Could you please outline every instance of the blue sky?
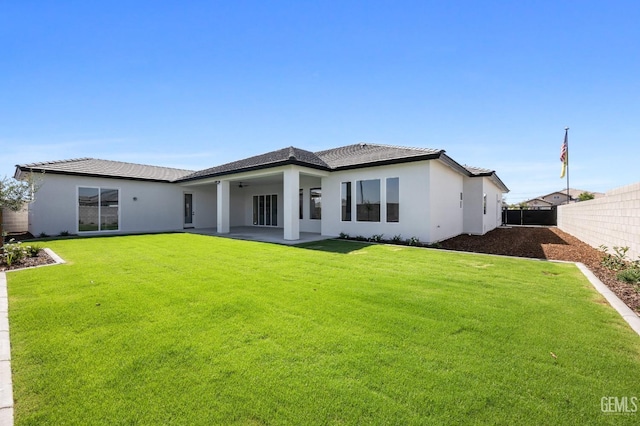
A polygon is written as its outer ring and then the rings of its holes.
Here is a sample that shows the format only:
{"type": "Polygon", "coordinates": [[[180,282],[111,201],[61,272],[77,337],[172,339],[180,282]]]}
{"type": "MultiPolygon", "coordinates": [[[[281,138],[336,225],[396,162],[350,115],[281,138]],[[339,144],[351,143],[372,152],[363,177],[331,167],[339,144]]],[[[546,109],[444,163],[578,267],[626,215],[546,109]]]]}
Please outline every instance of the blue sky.
{"type": "Polygon", "coordinates": [[[640,181],[640,1],[288,1],[130,1],[97,2],[77,1],[0,1],[0,176],[12,175],[16,164],[81,157],[89,157],[193,169],[200,169],[292,145],[312,151],[361,142],[440,148],[460,163],[494,169],[511,190],[507,200],[511,203],[561,189],[559,153],[565,126],[569,126],[571,187],[594,191],[604,191],[640,181]]]}

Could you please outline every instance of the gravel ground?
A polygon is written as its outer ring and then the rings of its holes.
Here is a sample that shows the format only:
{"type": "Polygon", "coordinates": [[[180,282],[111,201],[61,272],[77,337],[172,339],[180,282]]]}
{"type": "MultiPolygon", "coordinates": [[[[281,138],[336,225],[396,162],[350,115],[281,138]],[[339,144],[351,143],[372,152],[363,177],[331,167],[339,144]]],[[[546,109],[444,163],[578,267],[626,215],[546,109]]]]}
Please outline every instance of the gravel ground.
{"type": "Polygon", "coordinates": [[[580,262],[586,266],[623,301],[636,313],[640,313],[640,294],[634,286],[617,280],[615,272],[601,266],[602,253],[598,250],[570,235],[554,227],[507,227],[496,229],[482,236],[462,235],[440,242],[443,249],[453,250],[553,260],[580,262]]]}

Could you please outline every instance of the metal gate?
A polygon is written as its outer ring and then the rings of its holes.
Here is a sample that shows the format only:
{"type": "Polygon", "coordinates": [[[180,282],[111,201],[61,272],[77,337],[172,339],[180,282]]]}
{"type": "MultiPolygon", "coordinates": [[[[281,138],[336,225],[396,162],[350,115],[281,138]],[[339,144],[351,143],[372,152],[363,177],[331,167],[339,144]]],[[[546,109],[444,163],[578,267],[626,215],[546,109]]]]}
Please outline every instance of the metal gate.
{"type": "Polygon", "coordinates": [[[534,225],[553,226],[557,225],[557,211],[556,207],[552,207],[551,209],[547,210],[514,209],[503,209],[503,223],[506,225],[534,225]]]}

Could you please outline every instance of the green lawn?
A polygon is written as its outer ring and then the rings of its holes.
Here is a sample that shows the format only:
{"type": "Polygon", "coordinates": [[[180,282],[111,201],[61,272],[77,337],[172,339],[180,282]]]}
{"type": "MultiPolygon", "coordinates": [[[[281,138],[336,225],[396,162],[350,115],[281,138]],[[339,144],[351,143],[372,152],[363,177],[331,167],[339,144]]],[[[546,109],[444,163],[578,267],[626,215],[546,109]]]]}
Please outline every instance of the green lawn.
{"type": "Polygon", "coordinates": [[[292,247],[183,234],[160,235],[60,240],[45,243],[69,264],[8,273],[13,374],[16,424],[103,424],[107,425],[156,424],[488,424],[638,424],[640,414],[602,414],[601,397],[640,397],[640,340],[573,265],[349,242],[327,241],[292,247]]]}

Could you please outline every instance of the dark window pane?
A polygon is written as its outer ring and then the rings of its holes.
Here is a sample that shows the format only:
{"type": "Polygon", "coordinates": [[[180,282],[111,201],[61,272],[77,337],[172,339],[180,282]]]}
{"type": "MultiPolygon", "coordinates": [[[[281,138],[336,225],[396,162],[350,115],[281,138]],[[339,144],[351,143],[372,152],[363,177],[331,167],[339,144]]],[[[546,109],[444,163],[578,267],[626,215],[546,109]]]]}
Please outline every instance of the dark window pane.
{"type": "Polygon", "coordinates": [[[321,192],[322,192],[321,188],[311,188],[310,193],[310,219],[321,219],[321,198],[322,200],[321,192]]]}
{"type": "Polygon", "coordinates": [[[272,196],[268,195],[266,197],[266,203],[265,212],[266,220],[265,224],[270,226],[271,224],[271,197],[272,196]]]}
{"type": "Polygon", "coordinates": [[[299,219],[303,219],[303,189],[299,189],[299,219]]]}
{"type": "Polygon", "coordinates": [[[101,203],[100,214],[100,225],[101,230],[118,230],[118,189],[112,189],[102,188],[100,192],[101,203]]]}
{"type": "Polygon", "coordinates": [[[272,196],[272,216],[271,225],[273,226],[277,226],[277,195],[275,194],[273,195],[272,196]]]}
{"type": "Polygon", "coordinates": [[[357,181],[357,197],[356,201],[357,205],[357,221],[365,221],[380,222],[380,179],[375,179],[373,180],[365,180],[357,181]]]}
{"type": "Polygon", "coordinates": [[[99,188],[78,188],[78,232],[93,231],[99,231],[99,188]]]}
{"type": "Polygon", "coordinates": [[[265,203],[264,196],[262,195],[260,196],[259,197],[259,225],[264,225],[265,223],[264,211],[265,203]]]}
{"type": "Polygon", "coordinates": [[[387,214],[387,222],[399,222],[399,178],[389,178],[386,180],[387,214]]]}
{"type": "Polygon", "coordinates": [[[352,199],[351,186],[351,182],[343,182],[341,185],[341,217],[342,221],[351,221],[352,199]]]}
{"type": "Polygon", "coordinates": [[[253,196],[253,223],[254,225],[258,225],[258,214],[259,210],[258,203],[258,196],[253,196]]]}

